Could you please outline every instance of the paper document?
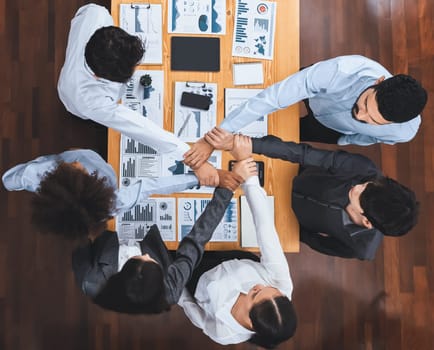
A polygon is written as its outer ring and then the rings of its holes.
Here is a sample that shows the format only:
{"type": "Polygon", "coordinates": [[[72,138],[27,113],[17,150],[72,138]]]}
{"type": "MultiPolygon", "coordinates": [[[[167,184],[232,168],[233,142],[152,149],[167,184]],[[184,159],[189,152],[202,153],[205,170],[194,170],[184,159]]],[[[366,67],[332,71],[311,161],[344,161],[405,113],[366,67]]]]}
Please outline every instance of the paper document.
{"type": "Polygon", "coordinates": [[[264,83],[262,62],[254,62],[250,63],[233,63],[233,81],[234,85],[247,85],[262,84],[264,83]]]}
{"type": "Polygon", "coordinates": [[[213,83],[191,82],[176,82],[175,85],[174,110],[174,134],[185,142],[194,142],[201,138],[204,134],[213,128],[216,124],[217,116],[216,112],[217,94],[217,84],[213,83]],[[211,104],[208,111],[193,108],[184,106],[181,105],[182,92],[191,92],[197,94],[209,96],[211,99],[211,104]]]}
{"type": "MultiPolygon", "coordinates": [[[[180,240],[190,232],[194,224],[204,210],[206,206],[210,201],[210,198],[178,198],[178,240],[180,240]]],[[[237,199],[232,199],[227,209],[226,210],[223,218],[217,227],[210,241],[224,241],[233,242],[238,240],[237,209],[237,199]]]]}
{"type": "Polygon", "coordinates": [[[156,224],[159,228],[161,236],[165,241],[176,241],[176,202],[175,198],[153,198],[137,205],[132,209],[117,216],[117,222],[116,229],[120,241],[125,240],[142,240],[152,225],[156,224]]]}
{"type": "Polygon", "coordinates": [[[162,64],[162,4],[136,4],[120,4],[119,21],[120,27],[129,33],[129,34],[139,36],[143,43],[145,49],[145,53],[141,61],[142,64],[162,64]]]}
{"type": "Polygon", "coordinates": [[[253,0],[236,0],[235,18],[233,40],[232,55],[237,56],[264,59],[273,59],[276,13],[276,2],[253,0]]]}
{"type": "Polygon", "coordinates": [[[208,34],[220,34],[222,35],[226,33],[226,1],[217,0],[168,0],[168,32],[171,33],[208,34]]]}
{"type": "Polygon", "coordinates": [[[138,112],[161,127],[163,127],[164,113],[163,109],[164,93],[164,72],[159,70],[136,70],[130,80],[126,84],[125,94],[122,97],[122,104],[129,108],[138,112]],[[141,80],[146,86],[142,85],[141,80]]]}
{"type": "MultiPolygon", "coordinates": [[[[225,116],[227,116],[233,111],[250,98],[258,94],[263,89],[254,89],[232,88],[225,88],[225,116]]],[[[262,137],[268,135],[268,120],[267,115],[261,117],[257,120],[253,122],[238,131],[244,135],[252,137],[262,137]]]]}

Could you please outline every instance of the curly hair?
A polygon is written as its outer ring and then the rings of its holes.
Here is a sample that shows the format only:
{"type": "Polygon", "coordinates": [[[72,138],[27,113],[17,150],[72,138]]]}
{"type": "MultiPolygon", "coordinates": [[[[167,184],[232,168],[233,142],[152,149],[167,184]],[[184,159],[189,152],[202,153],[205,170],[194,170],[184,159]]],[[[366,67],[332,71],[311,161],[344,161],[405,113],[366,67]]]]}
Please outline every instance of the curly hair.
{"type": "Polygon", "coordinates": [[[419,203],[416,199],[415,193],[411,190],[392,179],[387,177],[381,177],[368,183],[366,187],[360,196],[360,205],[363,210],[363,214],[372,224],[376,228],[381,231],[384,235],[395,236],[399,236],[403,235],[409,231],[416,225],[419,212],[419,203]]]}
{"type": "Polygon", "coordinates": [[[141,59],[145,51],[141,39],[136,36],[132,36],[122,29],[114,26],[103,27],[95,31],[88,42],[85,49],[85,58],[88,65],[97,76],[112,81],[124,83],[130,79],[134,71],[135,67],[141,59]]]}
{"type": "Polygon", "coordinates": [[[116,196],[114,190],[105,177],[99,178],[97,173],[90,174],[67,163],[59,162],[57,166],[53,171],[45,173],[32,201],[32,222],[41,233],[52,233],[70,239],[82,238],[93,231],[99,231],[104,229],[107,222],[114,210],[116,196]]]}
{"type": "Polygon", "coordinates": [[[376,92],[376,99],[379,111],[386,120],[396,123],[402,123],[412,119],[421,113],[427,102],[427,93],[426,91],[417,80],[408,75],[398,74],[381,82],[373,87],[376,92]]]}

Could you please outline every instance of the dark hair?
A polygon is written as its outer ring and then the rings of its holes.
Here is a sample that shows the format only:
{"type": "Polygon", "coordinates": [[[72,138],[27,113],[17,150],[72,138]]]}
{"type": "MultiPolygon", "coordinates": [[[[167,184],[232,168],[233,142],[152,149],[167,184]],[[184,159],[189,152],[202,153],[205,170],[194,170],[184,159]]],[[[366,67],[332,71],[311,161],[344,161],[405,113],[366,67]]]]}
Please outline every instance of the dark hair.
{"type": "Polygon", "coordinates": [[[421,113],[427,102],[427,92],[421,85],[419,82],[410,76],[402,74],[399,74],[385,80],[374,86],[373,87],[376,92],[376,100],[378,105],[378,109],[384,119],[396,123],[402,123],[412,119],[421,113]]]}
{"type": "Polygon", "coordinates": [[[279,296],[254,305],[250,310],[249,314],[255,334],[248,341],[268,349],[271,349],[275,347],[280,343],[292,337],[296,331],[297,321],[296,314],[292,303],[287,296],[279,296]]]}
{"type": "Polygon", "coordinates": [[[369,182],[360,196],[360,204],[363,210],[363,214],[372,224],[376,228],[386,235],[395,236],[403,235],[416,225],[419,211],[419,203],[416,199],[414,192],[391,178],[386,177],[382,177],[369,182]]]}
{"type": "Polygon", "coordinates": [[[67,163],[60,162],[53,171],[45,173],[32,200],[32,222],[41,233],[52,233],[70,239],[80,238],[86,236],[91,232],[98,232],[105,229],[107,220],[111,217],[115,202],[115,192],[105,177],[99,178],[97,173],[90,174],[67,163]]]}
{"type": "Polygon", "coordinates": [[[135,258],[130,258],[125,264],[120,272],[110,277],[106,285],[96,297],[93,301],[102,307],[113,311],[131,314],[158,314],[170,310],[170,306],[165,299],[164,276],[160,265],[156,263],[145,261],[135,258]]]}
{"type": "Polygon", "coordinates": [[[144,53],[143,45],[140,38],[129,34],[121,28],[113,26],[98,28],[87,43],[85,50],[85,60],[96,76],[113,81],[124,83],[132,76],[135,67],[141,59],[144,53]]]}

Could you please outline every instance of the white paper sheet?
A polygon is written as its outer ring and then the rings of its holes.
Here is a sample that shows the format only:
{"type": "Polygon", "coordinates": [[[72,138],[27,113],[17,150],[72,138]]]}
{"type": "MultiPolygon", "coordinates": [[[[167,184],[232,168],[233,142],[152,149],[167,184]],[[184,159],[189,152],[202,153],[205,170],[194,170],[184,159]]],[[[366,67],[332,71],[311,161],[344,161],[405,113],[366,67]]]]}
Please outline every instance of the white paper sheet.
{"type": "MultiPolygon", "coordinates": [[[[210,198],[178,198],[178,240],[180,240],[190,232],[194,224],[210,201],[210,198]]],[[[238,232],[237,214],[238,208],[236,199],[232,199],[227,209],[226,210],[223,218],[217,227],[210,241],[222,241],[233,242],[238,240],[238,232]]]]}
{"type": "MultiPolygon", "coordinates": [[[[231,111],[235,109],[244,102],[250,98],[258,94],[263,89],[254,89],[232,88],[225,88],[225,116],[227,116],[231,111]]],[[[268,119],[266,115],[251,123],[238,131],[244,135],[252,137],[262,137],[268,135],[268,119]]]]}
{"type": "Polygon", "coordinates": [[[222,35],[226,33],[226,1],[216,0],[168,0],[168,33],[174,33],[197,34],[217,34],[222,35]]]}
{"type": "Polygon", "coordinates": [[[131,210],[117,216],[117,233],[120,241],[123,240],[142,240],[149,229],[152,225],[156,224],[159,228],[163,240],[168,241],[176,241],[176,219],[176,211],[175,198],[153,198],[137,205],[131,210]]]}
{"type": "Polygon", "coordinates": [[[147,118],[148,118],[161,127],[163,127],[164,113],[163,107],[164,95],[164,72],[160,70],[142,70],[140,69],[135,71],[131,79],[127,83],[125,92],[122,98],[122,104],[133,110],[137,111],[147,118]],[[152,80],[152,85],[146,88],[140,84],[140,78],[148,74],[152,80]]]}
{"type": "Polygon", "coordinates": [[[204,134],[213,128],[216,124],[217,116],[216,112],[217,92],[217,84],[213,83],[191,82],[176,82],[175,85],[174,110],[174,134],[182,140],[186,142],[194,142],[201,138],[204,134]],[[206,95],[210,97],[212,102],[208,111],[201,110],[183,106],[181,106],[181,97],[183,92],[191,92],[197,94],[206,95]]]}
{"type": "Polygon", "coordinates": [[[276,2],[253,0],[236,0],[236,4],[234,30],[233,40],[232,55],[235,56],[247,57],[259,59],[273,59],[276,13],[276,2]]]}
{"type": "Polygon", "coordinates": [[[119,21],[120,27],[132,35],[140,36],[145,49],[145,53],[141,61],[142,64],[162,64],[162,4],[136,4],[120,4],[119,21]]]}

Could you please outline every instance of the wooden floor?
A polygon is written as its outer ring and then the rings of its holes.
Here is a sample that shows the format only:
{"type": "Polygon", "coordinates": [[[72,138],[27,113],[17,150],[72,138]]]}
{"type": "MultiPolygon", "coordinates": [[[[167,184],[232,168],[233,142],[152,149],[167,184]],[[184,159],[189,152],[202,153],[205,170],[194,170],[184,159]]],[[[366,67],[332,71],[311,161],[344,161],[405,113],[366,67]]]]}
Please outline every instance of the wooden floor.
{"type": "MultiPolygon", "coordinates": [[[[434,120],[434,0],[301,0],[301,66],[342,54],[363,54],[379,61],[392,72],[408,73],[421,80],[429,92],[430,100],[425,111],[421,130],[412,142],[397,146],[346,147],[367,155],[384,168],[385,173],[414,189],[422,205],[420,223],[408,236],[398,239],[386,239],[374,262],[351,261],[319,255],[303,245],[300,254],[288,255],[295,288],[293,298],[299,317],[299,326],[295,337],[280,349],[350,350],[355,349],[434,350],[434,120]]],[[[74,284],[69,262],[72,244],[34,232],[29,223],[29,193],[8,193],[0,188],[1,233],[0,238],[0,349],[14,350],[89,349],[220,349],[190,323],[177,307],[170,313],[153,317],[130,317],[102,311],[87,301],[74,284]]],[[[59,152],[71,147],[89,147],[105,154],[106,130],[90,122],[83,121],[68,114],[58,99],[55,88],[59,71],[63,63],[69,22],[78,7],[86,1],[77,0],[0,0],[0,158],[1,172],[18,163],[39,155],[59,152]]],[[[249,344],[243,344],[232,349],[253,349],[249,344]]]]}

